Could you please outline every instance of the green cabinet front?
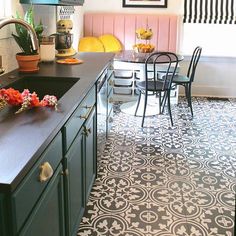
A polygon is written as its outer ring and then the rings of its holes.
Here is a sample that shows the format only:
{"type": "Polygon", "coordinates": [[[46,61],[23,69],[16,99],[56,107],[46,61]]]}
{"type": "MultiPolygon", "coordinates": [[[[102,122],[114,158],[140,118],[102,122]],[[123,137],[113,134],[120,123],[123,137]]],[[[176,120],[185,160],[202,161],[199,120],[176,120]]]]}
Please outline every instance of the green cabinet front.
{"type": "Polygon", "coordinates": [[[65,163],[64,167],[65,167],[64,173],[65,177],[65,185],[66,215],[68,216],[66,220],[66,235],[69,236],[76,235],[76,231],[78,230],[78,226],[81,219],[84,211],[84,207],[85,203],[83,195],[84,191],[83,190],[83,180],[84,182],[83,173],[82,153],[83,151],[82,147],[83,139],[82,129],[76,137],[71,146],[65,157],[65,163]]]}
{"type": "Polygon", "coordinates": [[[83,5],[84,1],[85,0],[20,0],[20,3],[29,4],[33,3],[31,4],[46,5],[83,5]]]}
{"type": "Polygon", "coordinates": [[[96,174],[96,115],[95,108],[94,108],[91,113],[85,124],[84,129],[84,142],[85,150],[84,157],[84,161],[85,169],[84,167],[85,172],[84,177],[85,175],[85,197],[86,201],[88,200],[90,192],[92,188],[93,184],[96,174]]]}
{"type": "Polygon", "coordinates": [[[57,236],[65,236],[64,219],[64,207],[63,200],[64,202],[63,193],[63,181],[61,173],[62,173],[62,167],[63,166],[59,165],[48,186],[43,195],[37,204],[19,235],[22,236],[40,236],[44,235],[57,236]]]}
{"type": "Polygon", "coordinates": [[[86,203],[88,199],[96,174],[96,126],[95,87],[93,87],[76,110],[76,111],[68,121],[63,128],[64,138],[64,150],[65,156],[63,160],[64,171],[63,169],[64,177],[65,196],[66,210],[66,236],[75,236],[82,218],[86,203]]]}

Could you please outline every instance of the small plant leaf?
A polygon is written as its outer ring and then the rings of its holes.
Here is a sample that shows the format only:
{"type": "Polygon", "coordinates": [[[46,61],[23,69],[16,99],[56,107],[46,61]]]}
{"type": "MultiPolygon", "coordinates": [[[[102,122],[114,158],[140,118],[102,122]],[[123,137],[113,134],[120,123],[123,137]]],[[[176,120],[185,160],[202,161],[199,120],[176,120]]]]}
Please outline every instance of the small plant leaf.
{"type": "Polygon", "coordinates": [[[33,8],[32,4],[30,7],[26,12],[24,18],[25,21],[29,23],[33,28],[34,26],[34,19],[33,14],[34,16],[33,8]]]}
{"type": "MultiPolygon", "coordinates": [[[[29,32],[28,31],[25,27],[17,23],[15,24],[16,34],[11,33],[16,42],[19,46],[23,53],[27,55],[37,54],[37,51],[33,49],[32,44],[32,43],[29,32]]],[[[39,23],[39,24],[35,26],[34,19],[34,12],[33,5],[31,5],[29,9],[25,12],[24,19],[24,20],[32,26],[35,31],[37,35],[38,40],[40,41],[41,36],[44,29],[41,19],[39,23]]],[[[19,19],[23,19],[17,11],[16,14],[16,18],[19,19]]]]}

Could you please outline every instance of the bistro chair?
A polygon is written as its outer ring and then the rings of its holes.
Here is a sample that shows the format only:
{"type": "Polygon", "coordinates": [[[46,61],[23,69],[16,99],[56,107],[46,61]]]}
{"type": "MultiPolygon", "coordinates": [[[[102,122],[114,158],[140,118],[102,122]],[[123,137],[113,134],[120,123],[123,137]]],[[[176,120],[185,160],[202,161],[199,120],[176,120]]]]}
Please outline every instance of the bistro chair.
{"type": "Polygon", "coordinates": [[[165,105],[165,100],[167,99],[168,110],[170,117],[172,127],[173,125],[173,121],[171,111],[170,100],[170,96],[172,81],[178,65],[178,58],[176,54],[171,52],[154,52],[149,55],[145,61],[145,77],[143,81],[137,82],[136,87],[139,91],[139,95],[137,104],[135,112],[135,116],[136,116],[140,103],[141,96],[144,96],[144,106],[141,126],[143,127],[146,111],[147,106],[148,96],[152,96],[154,95],[159,97],[159,111],[162,112],[162,106],[165,105]],[[166,64],[166,70],[162,76],[162,79],[159,78],[159,73],[157,69],[158,64],[166,64]],[[162,94],[166,94],[166,96],[162,97],[162,94]]]}
{"type": "Polygon", "coordinates": [[[173,83],[176,85],[180,85],[184,87],[185,89],[185,94],[188,104],[188,105],[190,108],[191,114],[193,118],[192,100],[191,97],[191,90],[192,84],[194,80],[196,70],[198,62],[200,58],[202,50],[202,48],[198,46],[198,47],[195,48],[192,55],[190,63],[188,68],[187,75],[184,75],[176,74],[173,79],[173,83]]]}

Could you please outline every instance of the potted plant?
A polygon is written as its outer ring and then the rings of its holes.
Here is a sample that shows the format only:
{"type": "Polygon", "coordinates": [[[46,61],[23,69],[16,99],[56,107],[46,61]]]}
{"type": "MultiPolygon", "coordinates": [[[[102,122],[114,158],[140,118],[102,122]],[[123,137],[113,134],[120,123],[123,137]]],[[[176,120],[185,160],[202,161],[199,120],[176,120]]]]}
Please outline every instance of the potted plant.
{"type": "MultiPolygon", "coordinates": [[[[19,71],[24,72],[35,72],[39,70],[38,64],[40,59],[40,57],[39,52],[34,50],[32,44],[32,43],[29,32],[24,26],[16,23],[15,26],[16,34],[12,33],[12,35],[18,45],[21,49],[22,51],[21,53],[17,53],[16,57],[19,67],[19,71]]],[[[42,36],[43,29],[43,25],[41,21],[36,25],[34,21],[34,15],[33,6],[31,5],[29,9],[26,12],[24,16],[24,20],[29,24],[30,24],[36,33],[37,34],[38,42],[42,36]]],[[[17,19],[22,19],[17,11],[16,16],[17,19]]]]}

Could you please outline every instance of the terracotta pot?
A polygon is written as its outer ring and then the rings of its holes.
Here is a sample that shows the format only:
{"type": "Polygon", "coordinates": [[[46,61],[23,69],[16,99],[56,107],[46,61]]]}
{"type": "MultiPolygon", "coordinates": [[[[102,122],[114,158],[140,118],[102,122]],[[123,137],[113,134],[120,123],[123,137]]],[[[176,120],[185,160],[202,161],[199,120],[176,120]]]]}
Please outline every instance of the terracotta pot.
{"type": "Polygon", "coordinates": [[[28,73],[37,72],[39,69],[38,64],[40,60],[40,56],[39,54],[33,55],[25,55],[21,53],[17,53],[19,54],[16,54],[16,58],[19,66],[19,71],[22,72],[30,72],[28,73]]]}

